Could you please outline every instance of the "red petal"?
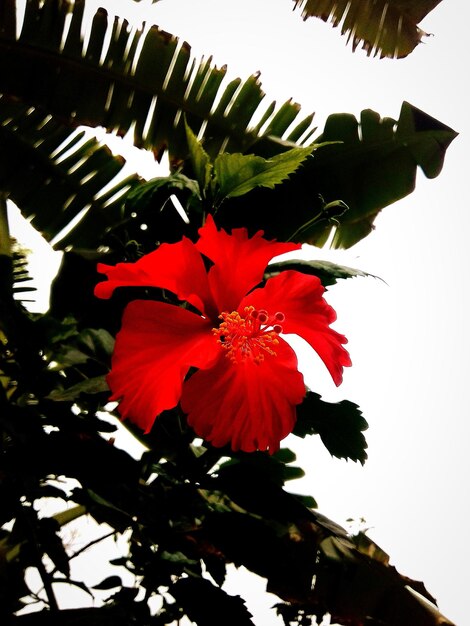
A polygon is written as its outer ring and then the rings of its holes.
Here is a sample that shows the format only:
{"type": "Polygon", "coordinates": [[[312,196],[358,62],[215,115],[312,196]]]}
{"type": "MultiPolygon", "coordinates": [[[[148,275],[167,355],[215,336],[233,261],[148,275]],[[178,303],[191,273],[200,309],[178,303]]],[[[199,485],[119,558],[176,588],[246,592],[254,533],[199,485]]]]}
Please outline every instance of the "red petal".
{"type": "Polygon", "coordinates": [[[182,382],[190,366],[201,368],[209,367],[221,350],[211,332],[211,322],[193,313],[179,307],[158,302],[137,300],[130,303],[125,310],[121,329],[117,335],[111,370],[107,380],[112,392],[111,400],[120,400],[119,411],[123,418],[128,418],[146,432],[150,430],[158,414],[177,405],[181,395],[182,382]]]}
{"type": "Polygon", "coordinates": [[[209,288],[208,279],[202,258],[195,246],[189,239],[183,238],[181,242],[173,244],[162,244],[157,250],[144,256],[135,263],[118,263],[115,267],[99,263],[97,267],[98,272],[106,275],[108,279],[95,286],[95,296],[105,299],[110,298],[116,288],[126,286],[157,287],[170,290],[180,299],[189,302],[200,311],[215,316],[215,310],[209,288]]]}
{"type": "Polygon", "coordinates": [[[337,386],[342,382],[343,367],[350,366],[351,362],[348,352],[341,345],[347,343],[347,338],[329,327],[336,319],[336,312],[323,298],[324,288],[318,278],[295,271],[285,271],[267,281],[265,287],[255,290],[245,298],[240,305],[240,311],[245,306],[251,305],[258,309],[262,308],[268,310],[272,314],[279,311],[285,314],[285,319],[282,323],[283,333],[293,333],[305,339],[318,354],[323,361],[337,386]]]}
{"type": "Polygon", "coordinates": [[[246,228],[234,229],[230,235],[223,230],[217,230],[213,218],[209,215],[204,226],[199,230],[200,238],[196,245],[199,251],[213,261],[214,265],[209,272],[209,279],[213,295],[220,311],[232,311],[237,309],[240,301],[246,294],[262,280],[265,268],[270,260],[274,257],[287,252],[300,249],[301,244],[291,243],[280,243],[263,239],[261,230],[249,239],[246,228]]]}
{"type": "Polygon", "coordinates": [[[233,450],[242,450],[246,452],[269,449],[271,454],[279,449],[280,441],[292,431],[296,418],[296,405],[301,402],[305,394],[305,387],[302,376],[297,369],[297,359],[294,352],[282,338],[276,348],[277,356],[267,355],[264,361],[258,364],[251,360],[234,364],[223,352],[211,369],[197,371],[189,380],[184,383],[181,404],[182,408],[188,415],[188,422],[197,434],[217,447],[230,443],[233,450]]]}

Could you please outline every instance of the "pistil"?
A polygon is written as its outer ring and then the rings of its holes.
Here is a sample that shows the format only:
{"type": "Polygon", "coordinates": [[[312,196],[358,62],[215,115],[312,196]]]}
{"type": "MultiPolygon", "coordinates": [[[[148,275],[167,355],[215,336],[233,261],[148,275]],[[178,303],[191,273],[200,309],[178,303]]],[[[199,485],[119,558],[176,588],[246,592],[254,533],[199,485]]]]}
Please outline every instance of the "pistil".
{"type": "Polygon", "coordinates": [[[227,351],[227,355],[235,364],[251,359],[256,363],[261,363],[267,355],[276,356],[274,348],[279,342],[278,336],[283,330],[281,323],[285,320],[285,316],[281,311],[270,316],[266,310],[257,310],[252,306],[244,307],[243,314],[237,311],[220,313],[219,317],[222,321],[218,328],[214,328],[213,332],[222,348],[227,351]]]}

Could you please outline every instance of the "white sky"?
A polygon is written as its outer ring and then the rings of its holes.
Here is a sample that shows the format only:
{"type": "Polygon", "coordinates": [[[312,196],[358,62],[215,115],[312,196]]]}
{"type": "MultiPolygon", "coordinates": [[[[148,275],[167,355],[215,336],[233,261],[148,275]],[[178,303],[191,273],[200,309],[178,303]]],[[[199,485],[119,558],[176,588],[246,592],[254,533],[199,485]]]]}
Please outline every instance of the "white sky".
{"type": "MultiPolygon", "coordinates": [[[[299,13],[292,13],[289,0],[239,0],[235,2],[218,0],[165,0],[147,11],[162,28],[190,42],[196,57],[213,55],[216,65],[228,64],[230,78],[245,77],[260,69],[267,102],[292,99],[300,103],[305,114],[315,111],[319,129],[330,112],[349,112],[357,115],[366,107],[396,118],[404,99],[461,133],[450,147],[442,174],[432,181],[419,174],[416,193],[386,209],[376,222],[376,231],[349,251],[320,251],[318,255],[362,269],[383,278],[387,284],[373,279],[351,279],[329,289],[328,299],[338,312],[337,329],[347,335],[354,367],[347,369],[343,385],[337,390],[323,369],[309,366],[308,384],[326,399],[334,402],[346,398],[360,405],[368,422],[369,459],[365,467],[331,458],[317,437],[306,440],[290,437],[285,443],[297,452],[300,465],[308,472],[306,478],[289,486],[293,490],[314,495],[322,512],[343,525],[347,518],[365,518],[370,535],[391,557],[392,562],[402,574],[424,581],[429,591],[436,596],[442,612],[460,626],[469,625],[466,586],[470,549],[466,531],[469,496],[467,484],[470,468],[467,392],[470,337],[465,326],[470,310],[467,274],[470,266],[467,177],[469,173],[470,131],[469,59],[467,33],[470,22],[470,4],[459,0],[445,0],[420,24],[424,30],[435,34],[406,59],[392,61],[367,58],[361,50],[353,54],[338,31],[317,20],[302,21],[299,13]]],[[[261,613],[259,626],[282,623],[261,613]]],[[[244,594],[248,590],[233,586],[230,592],[244,594]]]]}

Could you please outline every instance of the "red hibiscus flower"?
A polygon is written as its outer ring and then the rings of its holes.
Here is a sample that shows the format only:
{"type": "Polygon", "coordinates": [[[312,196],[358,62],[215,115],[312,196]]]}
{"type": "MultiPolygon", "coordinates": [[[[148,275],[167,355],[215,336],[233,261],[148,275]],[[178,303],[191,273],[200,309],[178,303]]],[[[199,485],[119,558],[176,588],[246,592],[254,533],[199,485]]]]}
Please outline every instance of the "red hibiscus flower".
{"type": "Polygon", "coordinates": [[[196,434],[217,447],[230,443],[233,450],[268,450],[272,453],[279,449],[280,441],[292,431],[296,418],[296,407],[304,398],[306,391],[302,374],[297,370],[297,356],[281,334],[296,334],[305,339],[320,356],[337,385],[341,383],[343,367],[352,364],[343,344],[348,340],[329,326],[336,318],[335,310],[323,299],[324,288],[318,278],[295,271],[283,271],[260,287],[267,264],[275,256],[300,248],[300,244],[264,240],[262,230],[250,239],[245,228],[234,229],[231,234],[217,228],[209,215],[196,244],[186,238],[175,244],[163,244],[155,251],[132,263],[118,263],[115,267],[99,263],[97,270],[109,279],[96,285],[95,295],[101,298],[110,298],[115,289],[122,286],[159,287],[173,292],[179,299],[192,305],[193,310],[158,301],[133,300],[125,309],[121,329],[117,335],[111,370],[107,378],[112,393],[111,400],[120,400],[119,410],[123,418],[128,418],[148,433],[159,413],[180,404],[196,434]],[[203,256],[212,262],[210,269],[206,269],[203,256]],[[190,367],[198,369],[186,380],[190,367]]]}

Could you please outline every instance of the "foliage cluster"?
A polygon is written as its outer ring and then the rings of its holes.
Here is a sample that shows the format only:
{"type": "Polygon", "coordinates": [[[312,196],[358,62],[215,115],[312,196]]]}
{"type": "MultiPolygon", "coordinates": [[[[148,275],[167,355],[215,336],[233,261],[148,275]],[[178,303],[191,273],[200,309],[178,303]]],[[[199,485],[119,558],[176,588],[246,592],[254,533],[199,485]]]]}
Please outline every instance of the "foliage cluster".
{"type": "MultiPolygon", "coordinates": [[[[108,302],[93,298],[97,262],[133,261],[162,243],[179,241],[184,234],[193,240],[207,213],[215,214],[218,225],[228,230],[243,226],[253,233],[261,229],[271,238],[323,245],[333,232],[333,246],[349,247],[371,232],[376,214],[386,206],[413,191],[418,166],[429,178],[439,174],[446,150],[456,133],[405,101],[397,121],[366,109],[359,120],[345,113],[331,115],[314,141],[311,115],[298,122],[299,106],[289,101],[277,109],[274,102],[259,116],[263,95],[257,75],[223,84],[226,72],[207,61],[195,65],[188,45],[155,27],[131,30],[125,21],[98,10],[86,49],[81,34],[85,1],[48,0],[28,2],[20,30],[14,1],[0,2],[0,239],[0,621],[4,624],[168,625],[185,616],[201,626],[254,624],[243,600],[222,590],[228,565],[243,566],[267,580],[267,589],[280,598],[276,609],[287,624],[309,625],[329,612],[336,623],[351,625],[450,624],[438,612],[423,584],[404,577],[390,565],[387,555],[362,533],[354,537],[318,512],[313,497],[291,493],[285,483],[304,474],[291,450],[283,449],[273,455],[217,449],[195,439],[178,407],[161,415],[148,435],[133,431],[147,449],[138,461],[114,445],[106,378],[123,308],[136,295],[123,288],[108,302]],[[70,576],[71,550],[64,545],[63,526],[84,514],[108,525],[115,536],[130,532],[129,553],[111,564],[109,576],[94,588],[110,591],[104,606],[61,610],[55,594],[60,582],[76,585],[93,595],[94,590],[70,576]],[[41,233],[65,254],[52,288],[50,309],[42,315],[29,313],[15,296],[25,279],[22,256],[9,247],[5,200],[13,200],[41,233]],[[76,127],[99,125],[122,135],[133,127],[135,146],[152,150],[158,159],[167,150],[171,165],[170,175],[146,181],[136,174],[117,180],[125,161],[76,127]],[[49,517],[40,514],[44,497],[64,502],[63,512],[49,517]],[[32,592],[24,575],[31,567],[39,572],[44,589],[32,592]],[[131,588],[120,578],[121,567],[132,573],[136,583],[131,588]],[[35,612],[20,611],[28,604],[35,612]]],[[[328,403],[311,390],[299,408],[295,436],[318,436],[333,456],[362,463],[366,462],[365,419],[354,402],[328,403]]],[[[267,267],[266,278],[289,268],[319,276],[326,287],[363,272],[326,263],[291,261],[267,267]]],[[[166,298],[168,294],[144,291],[143,298],[166,298]]]]}

